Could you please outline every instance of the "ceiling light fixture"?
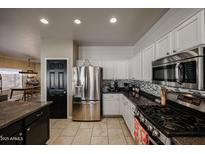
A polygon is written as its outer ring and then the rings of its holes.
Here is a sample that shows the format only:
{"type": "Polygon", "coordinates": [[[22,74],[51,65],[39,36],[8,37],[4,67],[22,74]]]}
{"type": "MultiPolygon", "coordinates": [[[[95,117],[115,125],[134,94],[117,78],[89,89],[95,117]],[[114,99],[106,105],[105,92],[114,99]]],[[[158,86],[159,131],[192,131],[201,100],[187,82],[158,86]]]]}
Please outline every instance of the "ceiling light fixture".
{"type": "Polygon", "coordinates": [[[81,24],[81,20],[79,19],[75,19],[74,22],[76,24],[81,24]]]}
{"type": "Polygon", "coordinates": [[[49,21],[47,19],[43,18],[42,19],[41,17],[40,22],[44,24],[49,24],[49,21]]]}
{"type": "Polygon", "coordinates": [[[116,23],[117,22],[117,18],[114,17],[110,19],[110,23],[116,23]]]}

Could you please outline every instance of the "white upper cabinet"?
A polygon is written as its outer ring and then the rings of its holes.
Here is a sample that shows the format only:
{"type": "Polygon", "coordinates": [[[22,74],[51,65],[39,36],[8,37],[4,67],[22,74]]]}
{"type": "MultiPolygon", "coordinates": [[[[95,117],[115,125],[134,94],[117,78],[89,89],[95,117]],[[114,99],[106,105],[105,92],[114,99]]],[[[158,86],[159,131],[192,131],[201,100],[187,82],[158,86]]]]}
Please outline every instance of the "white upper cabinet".
{"type": "Polygon", "coordinates": [[[142,52],[142,79],[145,81],[151,81],[152,77],[152,62],[154,59],[154,54],[155,50],[154,46],[155,47],[153,43],[152,45],[151,45],[148,47],[143,49],[142,52]]]}
{"type": "Polygon", "coordinates": [[[167,34],[161,38],[156,42],[156,57],[154,58],[158,59],[166,56],[171,54],[172,52],[172,33],[169,33],[167,34]]]}
{"type": "Polygon", "coordinates": [[[122,60],[124,61],[116,61],[114,65],[114,78],[117,79],[128,79],[128,61],[126,60],[122,60]]]}
{"type": "Polygon", "coordinates": [[[133,57],[129,59],[128,62],[128,78],[130,79],[134,78],[134,57],[133,57]]]}
{"type": "Polygon", "coordinates": [[[204,43],[204,26],[205,28],[204,21],[204,9],[198,13],[187,20],[179,26],[174,30],[174,50],[178,51],[176,52],[180,51],[196,46],[204,43]]]}
{"type": "Polygon", "coordinates": [[[142,54],[141,53],[143,52],[139,51],[136,53],[135,59],[135,63],[134,70],[135,79],[140,80],[142,79],[142,54]]]}
{"type": "Polygon", "coordinates": [[[112,61],[103,61],[102,65],[103,69],[103,79],[113,79],[114,77],[114,65],[112,61]]]}
{"type": "Polygon", "coordinates": [[[102,64],[103,70],[103,79],[128,79],[128,61],[126,60],[121,60],[123,61],[117,60],[119,61],[105,61],[101,62],[104,64],[102,64]]]}
{"type": "Polygon", "coordinates": [[[130,59],[129,60],[129,69],[128,67],[129,71],[129,78],[131,79],[135,78],[133,79],[141,80],[142,78],[142,70],[141,72],[142,66],[141,68],[142,64],[142,59],[141,52],[139,49],[134,56],[130,59]]]}

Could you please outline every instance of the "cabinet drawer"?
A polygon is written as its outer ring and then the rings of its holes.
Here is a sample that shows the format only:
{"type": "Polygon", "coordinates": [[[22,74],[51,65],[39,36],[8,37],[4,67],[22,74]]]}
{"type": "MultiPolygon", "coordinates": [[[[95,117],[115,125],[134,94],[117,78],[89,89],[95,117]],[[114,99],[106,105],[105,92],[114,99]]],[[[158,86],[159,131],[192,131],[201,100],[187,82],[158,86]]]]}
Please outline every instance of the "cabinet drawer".
{"type": "Polygon", "coordinates": [[[28,126],[29,125],[40,118],[45,116],[49,116],[49,107],[44,107],[46,108],[41,109],[38,111],[25,118],[25,126],[28,126]]]}
{"type": "Polygon", "coordinates": [[[120,94],[103,94],[103,100],[120,100],[120,94]]]}
{"type": "Polygon", "coordinates": [[[105,100],[109,100],[113,99],[113,95],[109,94],[103,94],[103,99],[105,100]]]}

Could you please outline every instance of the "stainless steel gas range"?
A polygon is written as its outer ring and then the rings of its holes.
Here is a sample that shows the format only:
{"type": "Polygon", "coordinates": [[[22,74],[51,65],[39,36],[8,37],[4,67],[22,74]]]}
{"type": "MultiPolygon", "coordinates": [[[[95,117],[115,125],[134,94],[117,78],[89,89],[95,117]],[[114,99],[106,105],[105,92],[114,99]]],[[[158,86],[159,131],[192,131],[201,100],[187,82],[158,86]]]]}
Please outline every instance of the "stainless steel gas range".
{"type": "Polygon", "coordinates": [[[173,99],[176,98],[175,102],[169,102],[167,106],[163,107],[158,104],[154,105],[138,105],[135,110],[136,120],[136,128],[138,132],[136,134],[136,139],[139,144],[143,143],[144,144],[164,144],[168,145],[173,144],[172,139],[173,137],[184,136],[182,137],[191,136],[205,136],[205,113],[197,111],[196,109],[200,109],[200,110],[204,109],[205,99],[198,97],[191,97],[184,94],[172,94],[173,99]],[[175,103],[179,101],[182,102],[188,106],[190,105],[195,106],[195,110],[188,107],[175,103]],[[139,132],[140,129],[140,134],[139,132]]]}

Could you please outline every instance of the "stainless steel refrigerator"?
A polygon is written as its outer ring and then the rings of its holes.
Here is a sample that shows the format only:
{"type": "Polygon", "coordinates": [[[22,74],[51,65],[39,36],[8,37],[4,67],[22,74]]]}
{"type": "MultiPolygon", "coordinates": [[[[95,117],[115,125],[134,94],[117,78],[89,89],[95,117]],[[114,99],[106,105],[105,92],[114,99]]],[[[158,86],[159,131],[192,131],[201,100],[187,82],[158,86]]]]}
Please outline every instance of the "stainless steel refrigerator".
{"type": "Polygon", "coordinates": [[[73,91],[73,99],[72,110],[73,108],[72,115],[72,119],[78,121],[97,121],[101,120],[101,90],[102,72],[102,68],[94,66],[88,65],[90,66],[83,66],[73,67],[73,87],[72,85],[73,91]]]}

